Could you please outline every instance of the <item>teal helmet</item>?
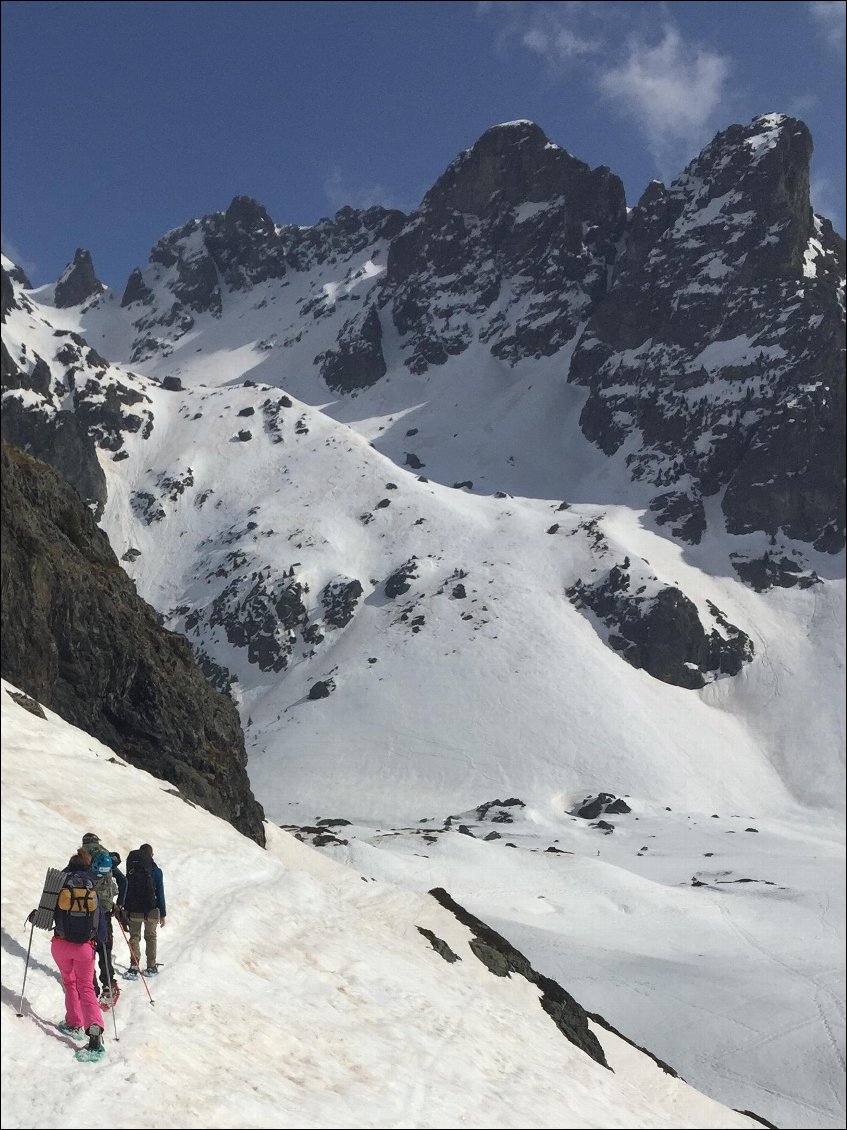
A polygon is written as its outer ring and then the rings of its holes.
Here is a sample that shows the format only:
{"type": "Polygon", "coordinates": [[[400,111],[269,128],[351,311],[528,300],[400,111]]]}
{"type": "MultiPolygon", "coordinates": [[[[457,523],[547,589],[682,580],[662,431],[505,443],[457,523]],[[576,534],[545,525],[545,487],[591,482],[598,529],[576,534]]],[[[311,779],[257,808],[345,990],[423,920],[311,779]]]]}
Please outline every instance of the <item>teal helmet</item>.
{"type": "Polygon", "coordinates": [[[113,863],[111,855],[106,852],[98,852],[95,856],[91,864],[91,869],[95,875],[107,875],[111,873],[113,863]]]}

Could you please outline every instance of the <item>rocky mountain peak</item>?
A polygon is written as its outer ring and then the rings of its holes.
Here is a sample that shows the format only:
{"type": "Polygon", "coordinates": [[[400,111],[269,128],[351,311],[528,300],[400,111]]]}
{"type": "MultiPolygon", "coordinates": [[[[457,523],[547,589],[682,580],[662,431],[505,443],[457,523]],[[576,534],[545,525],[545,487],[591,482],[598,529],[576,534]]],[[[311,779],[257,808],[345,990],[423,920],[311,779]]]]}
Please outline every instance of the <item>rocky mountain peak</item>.
{"type": "Polygon", "coordinates": [[[810,208],[809,191],[810,134],[802,121],[771,113],[722,131],[668,188],[652,184],[630,216],[624,250],[617,260],[613,285],[595,312],[573,356],[570,378],[592,388],[581,418],[584,433],[610,455],[636,430],[641,434],[641,450],[628,461],[632,476],[664,487],[678,483],[686,489],[658,494],[651,505],[659,524],[670,523],[676,534],[698,541],[704,525],[702,499],[725,488],[721,506],[731,533],[763,530],[776,539],[781,533],[834,553],[845,543],[840,507],[843,455],[843,314],[838,303],[838,279],[843,273],[843,241],[810,208]]]}
{"type": "Polygon", "coordinates": [[[602,197],[603,203],[624,204],[622,183],[605,168],[594,170],[549,140],[541,127],[530,121],[521,120],[492,127],[470,148],[453,161],[424,198],[421,210],[451,211],[486,217],[504,208],[547,201],[563,197],[584,208],[590,196],[602,197]]]}
{"type": "Polygon", "coordinates": [[[77,248],[73,260],[66,267],[55,286],[55,303],[57,307],[64,308],[80,305],[89,299],[103,293],[106,288],[96,276],[90,252],[82,248],[77,248]]]}
{"type": "Polygon", "coordinates": [[[242,290],[271,278],[282,278],[286,272],[285,246],[271,218],[264,207],[252,198],[240,195],[234,198],[225,212],[208,217],[203,222],[205,246],[225,284],[230,290],[242,290]]]}
{"type": "Polygon", "coordinates": [[[250,232],[267,238],[275,232],[275,226],[265,207],[254,199],[245,195],[236,195],[231,202],[224,215],[224,224],[227,231],[233,233],[240,231],[246,233],[250,232]]]}
{"type": "Polygon", "coordinates": [[[673,203],[681,206],[680,223],[684,224],[686,216],[709,206],[715,215],[732,213],[746,217],[753,240],[761,245],[754,270],[756,277],[772,277],[801,268],[807,243],[813,232],[809,168],[813,147],[810,132],[803,122],[778,113],[758,116],[747,126],[734,125],[719,133],[672,186],[670,194],[673,203]]]}
{"type": "Polygon", "coordinates": [[[121,307],[126,307],[135,302],[142,302],[149,305],[153,300],[153,293],[144,281],[142,271],[138,268],[134,268],[130,274],[120,303],[121,307]]]}

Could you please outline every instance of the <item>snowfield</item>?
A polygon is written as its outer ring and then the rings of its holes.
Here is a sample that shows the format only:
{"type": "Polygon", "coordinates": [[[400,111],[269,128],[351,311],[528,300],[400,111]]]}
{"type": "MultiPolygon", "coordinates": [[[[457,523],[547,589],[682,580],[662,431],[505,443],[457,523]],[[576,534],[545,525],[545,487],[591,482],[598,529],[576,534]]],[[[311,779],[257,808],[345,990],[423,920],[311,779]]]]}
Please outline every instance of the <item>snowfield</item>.
{"type": "Polygon", "coordinates": [[[266,852],[208,813],[188,805],[170,790],[50,712],[38,719],[15,702],[2,684],[4,870],[3,1033],[3,1127],[72,1127],[97,1122],[107,1093],[115,1127],[257,1127],[746,1127],[760,1124],[701,1095],[601,1025],[590,1023],[607,1056],[611,1071],[566,1040],[540,1006],[538,990],[519,976],[493,976],[468,946],[474,934],[432,898],[342,867],[269,824],[266,852]],[[63,1014],[62,988],[49,952],[49,934],[35,932],[24,996],[19,995],[30,932],[24,914],[40,893],[40,874],[20,866],[20,849],[61,866],[89,825],[123,855],[142,837],[152,842],[164,872],[170,914],[160,934],[161,973],[151,981],[152,1006],[141,983],[126,983],[114,1014],[106,1014],[106,1059],[98,1065],[75,1063],[73,1042],[55,1029],[63,1014]],[[435,950],[423,930],[446,944],[456,960],[448,963],[435,950]]]}

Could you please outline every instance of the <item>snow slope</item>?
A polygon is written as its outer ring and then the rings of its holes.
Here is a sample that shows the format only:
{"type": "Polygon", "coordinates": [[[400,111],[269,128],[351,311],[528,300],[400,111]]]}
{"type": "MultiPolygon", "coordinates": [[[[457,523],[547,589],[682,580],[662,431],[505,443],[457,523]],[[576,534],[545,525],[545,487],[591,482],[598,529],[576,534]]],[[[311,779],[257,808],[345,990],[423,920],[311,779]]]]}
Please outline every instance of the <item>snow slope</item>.
{"type": "Polygon", "coordinates": [[[264,852],[225,823],[190,805],[51,713],[36,718],[11,699],[7,683],[2,690],[3,738],[3,1127],[71,1127],[102,1122],[106,1094],[109,1121],[117,1127],[456,1127],[745,1127],[759,1124],[704,1097],[604,1028],[592,1022],[613,1070],[609,1071],[564,1039],[538,1004],[538,990],[516,975],[495,978],[469,948],[472,933],[433,900],[341,867],[269,825],[269,849],[264,852]],[[105,1032],[107,1056],[99,1065],[77,1065],[71,1041],[55,1030],[63,1012],[61,988],[43,932],[34,936],[25,993],[20,992],[29,937],[24,913],[39,896],[40,866],[61,865],[90,826],[123,855],[141,838],[152,842],[165,874],[169,913],[160,937],[161,974],[151,985],[156,1004],[151,1008],[142,984],[128,984],[105,1032]],[[424,928],[446,943],[460,960],[448,965],[419,931],[424,928]]]}

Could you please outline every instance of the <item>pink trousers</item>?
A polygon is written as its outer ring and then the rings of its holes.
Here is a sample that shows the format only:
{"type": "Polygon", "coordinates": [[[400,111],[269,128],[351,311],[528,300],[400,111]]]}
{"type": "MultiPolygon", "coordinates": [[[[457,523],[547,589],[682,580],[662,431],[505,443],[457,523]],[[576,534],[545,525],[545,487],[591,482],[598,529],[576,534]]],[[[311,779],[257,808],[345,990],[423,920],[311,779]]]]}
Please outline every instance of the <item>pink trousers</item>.
{"type": "Polygon", "coordinates": [[[71,1027],[87,1028],[94,1024],[104,1029],[103,1016],[93,986],[95,951],[90,943],[73,943],[54,935],[51,946],[52,954],[61,974],[65,997],[66,1023],[71,1027]]]}

